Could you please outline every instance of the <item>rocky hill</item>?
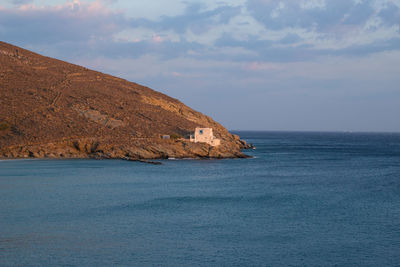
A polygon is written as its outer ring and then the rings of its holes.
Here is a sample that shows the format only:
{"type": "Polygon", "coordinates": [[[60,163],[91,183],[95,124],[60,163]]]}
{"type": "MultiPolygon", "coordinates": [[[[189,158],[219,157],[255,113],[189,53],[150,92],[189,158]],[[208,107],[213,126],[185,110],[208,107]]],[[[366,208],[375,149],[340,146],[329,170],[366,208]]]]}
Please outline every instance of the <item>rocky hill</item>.
{"type": "Polygon", "coordinates": [[[141,159],[201,157],[211,158],[244,157],[240,150],[247,147],[246,143],[230,133],[222,126],[209,117],[191,109],[179,101],[151,89],[129,81],[72,64],[40,55],[0,41],[0,158],[118,158],[141,159]],[[195,127],[212,127],[216,137],[221,139],[221,146],[213,147],[203,143],[192,143],[184,138],[194,131],[195,127]],[[170,135],[173,139],[163,140],[160,135],[170,135]]]}

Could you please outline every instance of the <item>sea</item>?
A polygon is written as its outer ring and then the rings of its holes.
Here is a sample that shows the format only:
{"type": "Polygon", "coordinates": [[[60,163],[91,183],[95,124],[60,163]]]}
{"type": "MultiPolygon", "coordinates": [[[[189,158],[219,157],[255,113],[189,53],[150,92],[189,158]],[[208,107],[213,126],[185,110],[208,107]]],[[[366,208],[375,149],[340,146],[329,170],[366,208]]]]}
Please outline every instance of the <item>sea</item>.
{"type": "Polygon", "coordinates": [[[400,266],[400,133],[237,132],[243,139],[255,145],[256,149],[244,151],[253,158],[214,160],[162,160],[162,166],[117,160],[0,160],[0,266],[400,266]]]}

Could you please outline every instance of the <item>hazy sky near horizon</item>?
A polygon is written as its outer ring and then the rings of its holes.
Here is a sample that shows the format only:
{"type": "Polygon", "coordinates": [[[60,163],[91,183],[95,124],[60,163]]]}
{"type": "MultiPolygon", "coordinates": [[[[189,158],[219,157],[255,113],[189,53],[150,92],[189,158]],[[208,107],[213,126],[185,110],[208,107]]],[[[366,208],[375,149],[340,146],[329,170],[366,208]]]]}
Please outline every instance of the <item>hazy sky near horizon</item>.
{"type": "Polygon", "coordinates": [[[136,1],[126,0],[56,0],[52,1],[36,0],[0,0],[0,40],[49,56],[61,59],[118,76],[148,86],[178,99],[193,108],[211,116],[229,129],[250,130],[311,130],[334,131],[400,131],[400,0],[218,0],[167,0],[136,1]]]}

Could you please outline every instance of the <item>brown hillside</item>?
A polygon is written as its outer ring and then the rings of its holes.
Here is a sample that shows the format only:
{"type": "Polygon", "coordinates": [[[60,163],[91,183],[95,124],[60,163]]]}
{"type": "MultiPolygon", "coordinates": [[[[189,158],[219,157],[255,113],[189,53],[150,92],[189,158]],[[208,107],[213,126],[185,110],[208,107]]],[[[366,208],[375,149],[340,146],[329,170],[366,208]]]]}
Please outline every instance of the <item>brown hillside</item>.
{"type": "Polygon", "coordinates": [[[189,108],[179,101],[146,87],[115,77],[55,59],[42,56],[24,49],[0,41],[0,157],[12,158],[25,157],[68,157],[129,158],[138,159],[176,157],[239,157],[244,155],[239,150],[247,145],[210,118],[189,108]],[[206,144],[194,144],[182,139],[162,140],[160,134],[186,136],[199,126],[213,128],[216,136],[223,140],[219,147],[211,147],[206,144]]]}

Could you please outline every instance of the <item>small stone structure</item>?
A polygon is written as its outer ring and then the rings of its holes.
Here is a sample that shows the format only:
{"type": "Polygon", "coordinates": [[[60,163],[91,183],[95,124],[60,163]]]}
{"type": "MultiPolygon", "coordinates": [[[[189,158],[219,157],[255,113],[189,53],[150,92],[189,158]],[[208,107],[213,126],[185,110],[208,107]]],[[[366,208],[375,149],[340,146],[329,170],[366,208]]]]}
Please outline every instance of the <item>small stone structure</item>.
{"type": "Polygon", "coordinates": [[[164,139],[170,139],[171,138],[170,135],[162,135],[161,138],[164,139]]]}
{"type": "Polygon", "coordinates": [[[194,135],[190,135],[190,141],[192,142],[199,143],[197,142],[206,143],[212,146],[216,146],[220,145],[221,142],[219,138],[218,140],[213,134],[213,129],[211,128],[204,128],[196,127],[194,135]]]}

